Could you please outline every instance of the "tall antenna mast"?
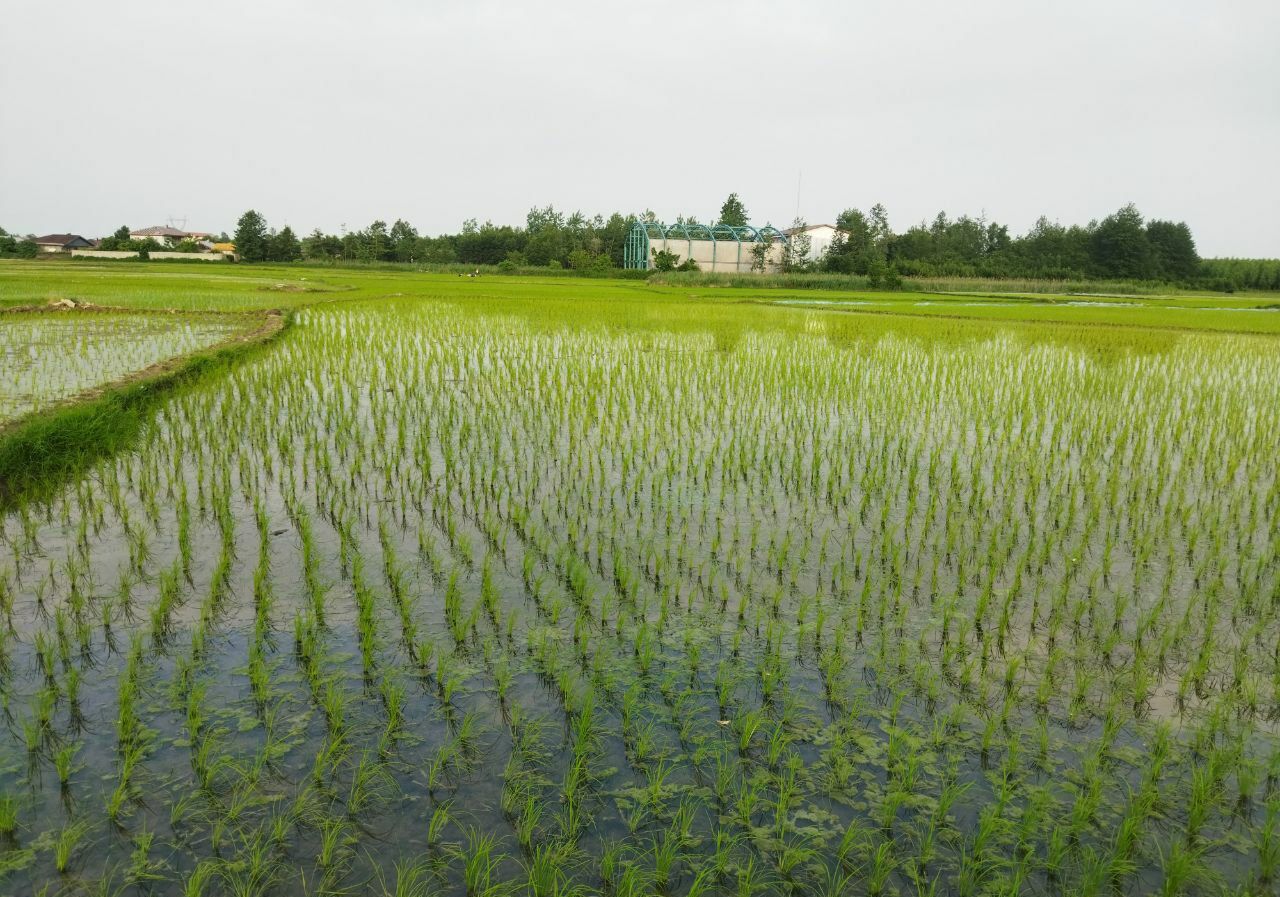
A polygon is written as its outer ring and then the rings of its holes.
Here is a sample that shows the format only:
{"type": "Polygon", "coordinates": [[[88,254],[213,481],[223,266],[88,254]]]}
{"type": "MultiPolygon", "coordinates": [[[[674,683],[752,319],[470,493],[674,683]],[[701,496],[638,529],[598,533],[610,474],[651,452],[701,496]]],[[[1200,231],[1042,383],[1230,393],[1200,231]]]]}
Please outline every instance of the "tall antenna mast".
{"type": "Polygon", "coordinates": [[[185,232],[187,221],[186,217],[179,218],[175,216],[170,216],[167,220],[168,226],[185,232]]]}
{"type": "Polygon", "coordinates": [[[801,194],[802,171],[798,171],[797,180],[797,189],[796,208],[795,219],[800,220],[801,194]]]}

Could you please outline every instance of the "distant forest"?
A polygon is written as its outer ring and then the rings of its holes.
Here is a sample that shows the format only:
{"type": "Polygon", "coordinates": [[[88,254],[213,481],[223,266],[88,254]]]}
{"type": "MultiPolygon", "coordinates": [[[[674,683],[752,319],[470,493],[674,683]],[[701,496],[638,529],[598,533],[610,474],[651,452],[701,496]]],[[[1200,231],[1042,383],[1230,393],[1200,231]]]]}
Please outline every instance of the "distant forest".
{"type": "MultiPolygon", "coordinates": [[[[878,204],[867,210],[848,208],[832,222],[843,232],[823,256],[807,262],[788,252],[784,265],[790,271],[863,275],[888,286],[901,277],[969,277],[1003,279],[1144,281],[1228,291],[1236,289],[1280,290],[1280,259],[1201,259],[1187,223],[1145,218],[1133,204],[1085,225],[1064,225],[1041,217],[1026,234],[1012,235],[1006,224],[965,215],[953,218],[941,211],[934,219],[894,231],[886,208],[878,204]]],[[[553,268],[600,272],[622,267],[624,242],[638,215],[566,213],[549,206],[530,210],[522,227],[468,219],[458,233],[427,237],[405,220],[377,221],[362,229],[329,235],[317,229],[301,239],[289,226],[274,231],[255,209],[242,215],[233,237],[242,261],[290,262],[300,260],[415,263],[425,265],[497,266],[504,269],[553,268]]],[[[715,218],[702,223],[747,224],[750,216],[737,194],[729,195],[715,218]]],[[[0,230],[0,255],[35,255],[35,244],[0,230]]],[[[676,222],[698,223],[696,219],[682,216],[676,222]]],[[[652,211],[641,216],[654,221],[652,211]]]]}
{"type": "MultiPolygon", "coordinates": [[[[807,264],[788,257],[790,270],[867,275],[890,282],[897,277],[928,276],[1069,280],[1098,279],[1160,282],[1227,290],[1240,288],[1280,290],[1280,260],[1200,259],[1187,223],[1145,218],[1132,204],[1087,225],[1063,225],[1041,217],[1025,235],[1011,235],[1008,225],[964,215],[954,218],[940,212],[932,221],[895,231],[882,204],[865,211],[851,207],[832,222],[845,233],[822,257],[807,264]]],[[[272,243],[280,239],[256,220],[249,244],[263,247],[263,259],[287,260],[295,258],[499,266],[513,269],[534,267],[599,270],[622,267],[624,240],[638,216],[615,213],[608,216],[566,213],[549,206],[530,210],[523,227],[467,220],[458,234],[423,236],[407,221],[374,221],[369,227],[339,235],[315,231],[298,241],[289,236],[285,253],[271,253],[272,243]]],[[[725,201],[718,216],[704,223],[746,224],[750,215],[735,193],[725,201]]],[[[246,245],[238,228],[237,248],[246,245]]],[[[695,218],[681,217],[677,221],[697,223],[695,218]]]]}

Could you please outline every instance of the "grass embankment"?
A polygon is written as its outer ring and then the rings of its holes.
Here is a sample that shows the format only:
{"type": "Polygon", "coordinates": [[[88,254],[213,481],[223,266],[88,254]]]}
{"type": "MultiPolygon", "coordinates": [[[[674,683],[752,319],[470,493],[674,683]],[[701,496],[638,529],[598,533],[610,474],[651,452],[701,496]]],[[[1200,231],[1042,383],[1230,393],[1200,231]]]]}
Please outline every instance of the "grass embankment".
{"type": "Polygon", "coordinates": [[[10,508],[17,500],[38,494],[71,475],[78,474],[100,459],[129,446],[149,419],[153,403],[180,387],[220,375],[231,365],[241,361],[279,336],[287,327],[289,319],[283,312],[271,311],[257,328],[230,338],[207,349],[159,362],[111,383],[92,388],[47,411],[36,412],[0,426],[0,509],[10,508]]]}

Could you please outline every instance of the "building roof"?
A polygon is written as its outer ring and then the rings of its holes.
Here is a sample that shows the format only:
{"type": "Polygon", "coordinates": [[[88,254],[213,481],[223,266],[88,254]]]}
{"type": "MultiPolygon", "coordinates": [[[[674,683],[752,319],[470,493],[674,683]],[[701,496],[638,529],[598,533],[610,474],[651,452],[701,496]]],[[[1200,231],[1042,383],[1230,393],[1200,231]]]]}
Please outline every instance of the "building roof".
{"type": "Polygon", "coordinates": [[[706,225],[694,222],[679,222],[669,225],[657,221],[637,220],[632,226],[632,233],[655,239],[679,239],[683,240],[746,243],[766,242],[784,237],[785,233],[768,224],[759,227],[748,225],[737,226],[724,224],[706,225]]]}
{"type": "Polygon", "coordinates": [[[212,251],[229,252],[235,252],[235,244],[232,242],[216,242],[212,244],[212,251]]]}
{"type": "Polygon", "coordinates": [[[189,236],[188,233],[171,227],[163,226],[155,226],[129,232],[131,237],[170,237],[183,238],[189,236]]]}
{"type": "Polygon", "coordinates": [[[71,234],[52,234],[36,238],[34,242],[38,245],[55,245],[64,246],[78,240],[87,244],[89,242],[79,235],[71,234]]]}
{"type": "Polygon", "coordinates": [[[834,230],[840,230],[835,225],[827,224],[812,224],[797,228],[789,228],[782,231],[789,236],[800,233],[824,228],[834,230]]]}

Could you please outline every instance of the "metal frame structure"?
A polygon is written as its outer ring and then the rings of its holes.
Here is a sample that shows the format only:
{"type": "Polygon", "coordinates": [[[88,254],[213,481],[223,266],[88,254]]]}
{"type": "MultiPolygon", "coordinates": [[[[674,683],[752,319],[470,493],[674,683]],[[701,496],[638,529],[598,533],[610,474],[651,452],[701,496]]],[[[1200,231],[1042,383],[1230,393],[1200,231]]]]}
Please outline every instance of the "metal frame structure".
{"type": "Polygon", "coordinates": [[[743,244],[752,245],[766,242],[788,244],[790,239],[781,231],[768,224],[758,228],[750,225],[737,226],[725,224],[706,225],[682,222],[670,225],[652,221],[636,221],[628,235],[624,247],[624,268],[646,269],[651,266],[651,240],[662,240],[669,245],[672,240],[684,240],[687,244],[686,258],[693,256],[692,242],[712,242],[712,263],[714,267],[721,243],[734,248],[736,266],[741,266],[743,244]]]}

